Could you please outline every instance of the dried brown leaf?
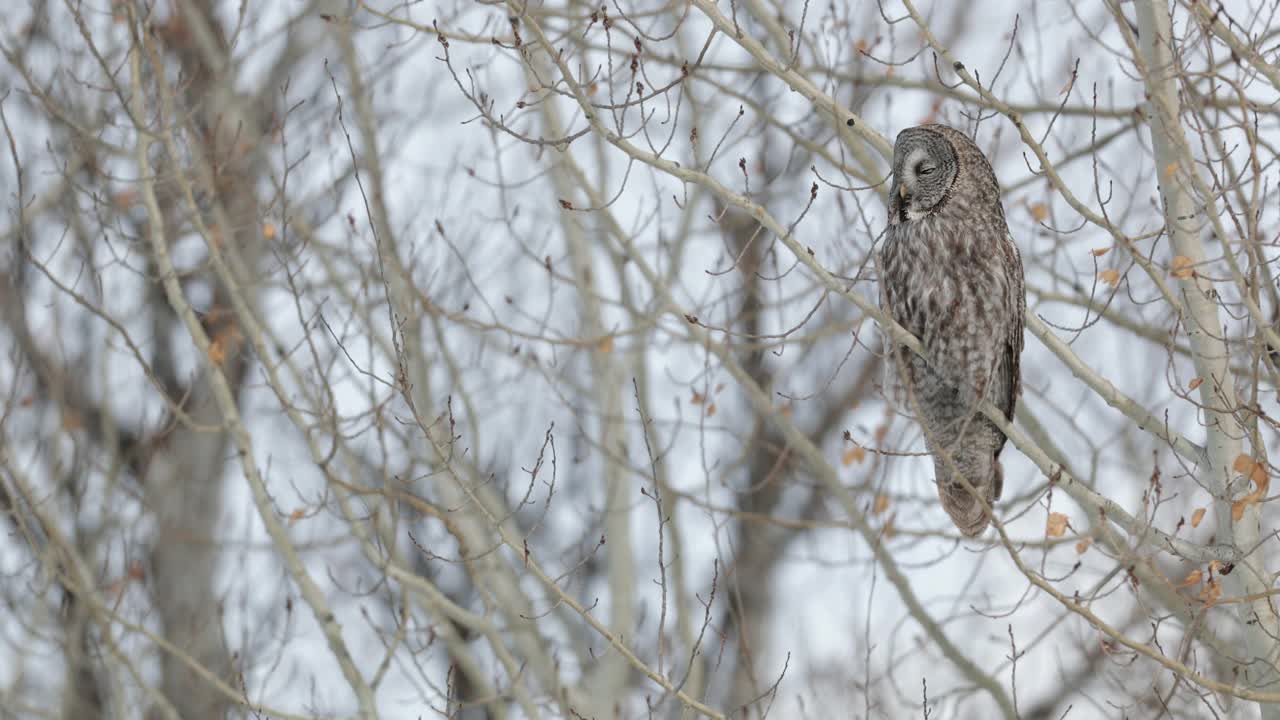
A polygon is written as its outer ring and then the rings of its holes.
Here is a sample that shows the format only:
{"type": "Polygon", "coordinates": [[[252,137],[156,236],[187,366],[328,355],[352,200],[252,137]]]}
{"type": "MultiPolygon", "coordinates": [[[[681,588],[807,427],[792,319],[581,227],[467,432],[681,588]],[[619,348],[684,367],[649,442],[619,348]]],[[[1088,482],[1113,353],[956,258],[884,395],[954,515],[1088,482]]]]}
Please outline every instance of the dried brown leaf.
{"type": "Polygon", "coordinates": [[[882,494],[877,494],[874,501],[872,511],[875,516],[883,513],[889,508],[890,502],[889,496],[882,494]]]}
{"type": "Polygon", "coordinates": [[[1192,277],[1195,273],[1193,260],[1187,256],[1179,255],[1173,258],[1171,265],[1170,274],[1174,277],[1180,279],[1186,279],[1192,277]]]}
{"type": "Polygon", "coordinates": [[[1055,512],[1051,512],[1047,520],[1046,527],[1046,537],[1062,537],[1065,533],[1068,523],[1068,517],[1064,514],[1055,512]]]}
{"type": "Polygon", "coordinates": [[[862,462],[865,458],[867,452],[862,447],[854,446],[845,450],[842,454],[841,461],[843,465],[848,466],[853,464],[862,462]]]}
{"type": "Polygon", "coordinates": [[[1216,579],[1211,578],[1208,582],[1204,584],[1199,595],[1199,599],[1205,604],[1211,606],[1215,604],[1221,595],[1221,586],[1216,579]]]}
{"type": "MultiPolygon", "coordinates": [[[[1241,471],[1241,475],[1246,475],[1261,491],[1265,492],[1269,486],[1269,476],[1264,465],[1250,459],[1247,473],[1241,471]]],[[[1240,457],[1247,457],[1242,455],[1236,459],[1238,464],[1240,457]]]]}
{"type": "Polygon", "coordinates": [[[1233,469],[1242,476],[1247,477],[1255,487],[1253,491],[1233,502],[1232,507],[1232,519],[1237,522],[1241,520],[1245,511],[1250,505],[1262,502],[1268,492],[1270,479],[1265,467],[1262,463],[1257,462],[1247,455],[1241,453],[1233,463],[1233,469]]]}
{"type": "Polygon", "coordinates": [[[1233,462],[1233,470],[1242,475],[1246,475],[1251,470],[1253,463],[1252,458],[1246,454],[1239,454],[1233,462]]]}
{"type": "Polygon", "coordinates": [[[1205,508],[1197,508],[1193,513],[1190,522],[1191,526],[1195,528],[1199,526],[1205,516],[1206,510],[1205,508]]]}

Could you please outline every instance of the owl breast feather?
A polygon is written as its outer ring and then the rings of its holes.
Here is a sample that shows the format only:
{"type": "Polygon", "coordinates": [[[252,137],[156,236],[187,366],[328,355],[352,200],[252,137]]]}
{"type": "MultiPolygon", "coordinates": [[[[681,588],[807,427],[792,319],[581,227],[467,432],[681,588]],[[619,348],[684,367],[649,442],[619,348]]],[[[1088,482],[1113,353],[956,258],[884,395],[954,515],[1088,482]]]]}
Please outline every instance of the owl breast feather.
{"type": "Polygon", "coordinates": [[[929,370],[966,397],[973,389],[971,379],[987,373],[997,359],[995,355],[1010,328],[1006,301],[1008,277],[999,245],[1002,239],[997,228],[973,227],[966,232],[955,232],[955,225],[940,213],[915,221],[889,226],[882,258],[887,307],[894,319],[922,341],[929,370]]]}

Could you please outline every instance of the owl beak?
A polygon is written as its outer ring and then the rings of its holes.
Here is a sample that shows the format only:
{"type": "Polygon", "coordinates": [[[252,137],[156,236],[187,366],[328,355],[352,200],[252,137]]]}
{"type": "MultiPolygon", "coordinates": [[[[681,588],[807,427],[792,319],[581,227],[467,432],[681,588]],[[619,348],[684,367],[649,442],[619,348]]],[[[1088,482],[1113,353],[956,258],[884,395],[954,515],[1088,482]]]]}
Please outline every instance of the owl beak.
{"type": "Polygon", "coordinates": [[[903,200],[907,200],[909,196],[908,191],[905,185],[899,185],[898,190],[899,197],[903,200]]]}

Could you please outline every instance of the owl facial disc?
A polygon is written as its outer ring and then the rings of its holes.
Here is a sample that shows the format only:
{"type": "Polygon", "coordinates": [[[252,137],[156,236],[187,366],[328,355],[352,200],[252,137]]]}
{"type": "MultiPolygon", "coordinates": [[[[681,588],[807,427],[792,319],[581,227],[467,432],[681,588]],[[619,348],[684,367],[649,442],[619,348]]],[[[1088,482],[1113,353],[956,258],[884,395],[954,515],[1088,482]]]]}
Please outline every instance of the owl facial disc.
{"type": "Polygon", "coordinates": [[[926,128],[911,128],[901,132],[895,144],[893,186],[890,197],[894,219],[899,222],[917,221],[934,212],[943,202],[957,174],[955,150],[947,139],[938,133],[926,128]]]}

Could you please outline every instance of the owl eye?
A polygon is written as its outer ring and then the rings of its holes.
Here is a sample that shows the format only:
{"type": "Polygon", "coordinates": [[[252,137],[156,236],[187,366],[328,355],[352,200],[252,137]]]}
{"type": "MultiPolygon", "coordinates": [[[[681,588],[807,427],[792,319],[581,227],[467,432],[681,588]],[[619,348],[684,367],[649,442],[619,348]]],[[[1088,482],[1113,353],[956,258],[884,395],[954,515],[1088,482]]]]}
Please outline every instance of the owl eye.
{"type": "Polygon", "coordinates": [[[917,174],[922,176],[932,174],[936,169],[936,167],[928,165],[922,165],[917,167],[917,174]]]}

